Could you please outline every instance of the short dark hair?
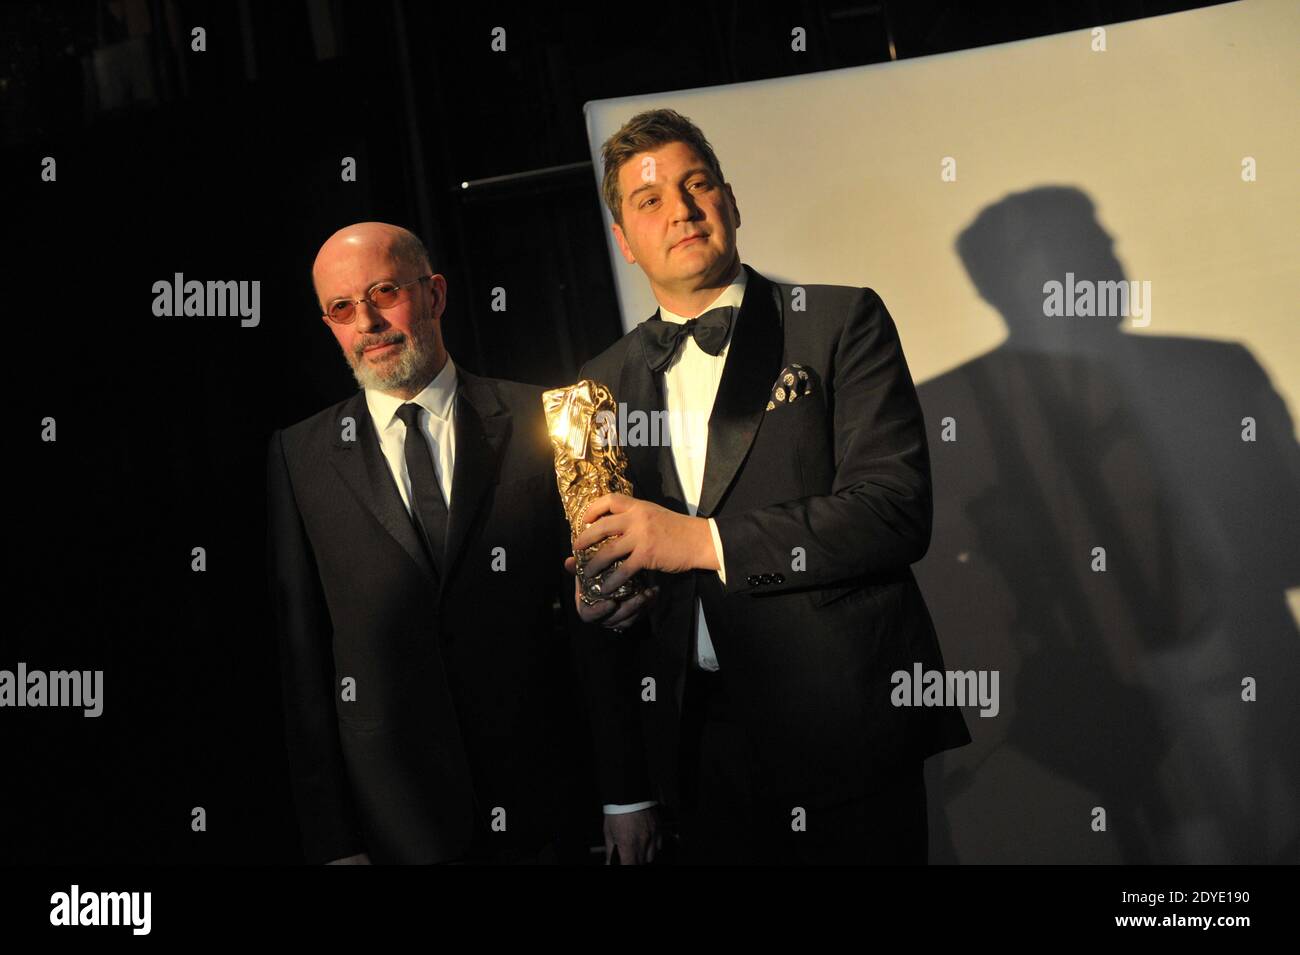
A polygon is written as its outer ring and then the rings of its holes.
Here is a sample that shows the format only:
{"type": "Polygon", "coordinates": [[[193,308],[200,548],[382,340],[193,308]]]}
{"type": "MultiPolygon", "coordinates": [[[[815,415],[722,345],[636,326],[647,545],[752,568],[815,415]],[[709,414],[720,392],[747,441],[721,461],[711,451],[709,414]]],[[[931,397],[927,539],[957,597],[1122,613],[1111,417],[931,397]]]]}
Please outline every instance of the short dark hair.
{"type": "Polygon", "coordinates": [[[619,169],[635,155],[675,142],[681,142],[692,148],[706,163],[721,184],[725,181],[719,162],[710,144],[702,132],[690,119],[671,109],[655,109],[641,112],[631,118],[603,143],[602,150],[603,177],[602,182],[603,198],[615,222],[622,226],[621,195],[619,180],[619,169]]]}

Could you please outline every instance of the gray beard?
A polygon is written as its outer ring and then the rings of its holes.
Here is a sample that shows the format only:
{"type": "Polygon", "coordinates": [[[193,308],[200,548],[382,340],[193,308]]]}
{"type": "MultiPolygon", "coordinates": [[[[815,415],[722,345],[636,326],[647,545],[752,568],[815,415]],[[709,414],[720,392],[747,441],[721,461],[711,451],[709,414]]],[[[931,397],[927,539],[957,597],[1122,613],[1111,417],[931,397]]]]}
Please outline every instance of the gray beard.
{"type": "Polygon", "coordinates": [[[360,388],[386,392],[423,388],[432,377],[429,373],[435,362],[436,352],[432,335],[421,325],[412,329],[398,346],[398,354],[386,358],[378,363],[372,361],[363,354],[343,353],[360,388]]]}

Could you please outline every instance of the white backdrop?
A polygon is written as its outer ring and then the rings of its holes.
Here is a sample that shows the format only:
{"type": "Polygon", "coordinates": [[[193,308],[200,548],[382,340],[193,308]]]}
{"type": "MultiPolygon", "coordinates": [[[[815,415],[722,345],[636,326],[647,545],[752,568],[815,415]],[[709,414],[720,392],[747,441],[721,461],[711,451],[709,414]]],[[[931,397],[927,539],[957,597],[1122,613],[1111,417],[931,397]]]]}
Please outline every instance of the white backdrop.
{"type": "MultiPolygon", "coordinates": [[[[1106,27],[1106,52],[1093,52],[1093,35],[1084,31],[949,54],[781,79],[587,103],[586,119],[599,192],[600,144],[638,110],[659,107],[677,108],[703,128],[734,188],[744,221],[737,238],[744,262],[792,282],[869,285],[879,292],[896,320],[917,383],[997,345],[1006,333],[995,311],[979,298],[953,250],[953,239],[979,211],[1007,194],[1041,185],[1075,186],[1091,197],[1129,278],[1153,282],[1154,320],[1138,334],[1184,334],[1245,342],[1292,406],[1300,395],[1300,334],[1296,334],[1300,243],[1300,128],[1295,119],[1300,94],[1300,3],[1289,0],[1248,1],[1106,27]],[[1258,181],[1243,183],[1240,164],[1246,155],[1257,159],[1258,181]],[[956,182],[940,181],[942,158],[957,162],[956,182]]],[[[625,263],[611,237],[609,246],[626,328],[651,315],[656,306],[639,269],[625,263]]]]}
{"type": "MultiPolygon", "coordinates": [[[[1300,100],[1300,2],[1253,0],[1106,27],[1104,53],[1090,31],[828,73],[586,104],[588,132],[599,181],[599,144],[638,110],[671,106],[693,119],[712,142],[744,216],[738,239],[743,261],[781,281],[872,286],[895,318],[924,409],[934,465],[935,525],[931,550],[916,568],[950,668],[999,670],[1003,712],[988,721],[967,710],[974,743],[928,764],[935,862],[1274,862],[1295,859],[1300,829],[1300,709],[1291,702],[1300,679],[1296,609],[1300,602],[1300,467],[1292,412],[1299,398],[1300,100]],[[1151,283],[1150,324],[1089,337],[1058,321],[1043,339],[1042,280],[1065,273],[1151,283]],[[1242,700],[1242,680],[1260,680],[1259,700],[1242,700]],[[1240,439],[1245,417],[1257,423],[1257,441],[1240,439]],[[940,178],[945,156],[956,161],[956,181],[940,178]],[[1110,561],[1102,573],[1089,558],[1100,545],[1110,561]],[[1097,808],[1109,814],[1105,831],[1094,829],[1097,808]],[[1254,163],[1256,181],[1243,181],[1243,162],[1254,163]],[[955,441],[940,438],[943,422],[953,422],[955,441]]],[[[639,268],[626,264],[609,239],[625,328],[651,315],[656,307],[639,268]]]]}

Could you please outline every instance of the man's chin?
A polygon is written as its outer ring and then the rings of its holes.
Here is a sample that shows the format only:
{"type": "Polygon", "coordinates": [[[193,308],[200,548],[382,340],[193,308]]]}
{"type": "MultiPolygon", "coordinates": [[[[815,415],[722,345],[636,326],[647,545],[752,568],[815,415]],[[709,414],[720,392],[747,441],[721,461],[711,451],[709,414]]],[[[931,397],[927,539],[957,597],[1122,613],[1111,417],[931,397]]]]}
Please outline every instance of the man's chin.
{"type": "Polygon", "coordinates": [[[353,375],[364,388],[387,390],[402,384],[394,379],[404,376],[392,374],[395,369],[391,369],[387,375],[369,359],[363,356],[360,361],[352,365],[353,375]]]}
{"type": "Polygon", "coordinates": [[[420,373],[404,365],[395,354],[394,358],[373,360],[363,355],[359,362],[351,364],[354,376],[362,388],[375,390],[388,391],[407,388],[414,382],[422,377],[420,373]]]}
{"type": "Polygon", "coordinates": [[[692,289],[706,285],[714,277],[718,270],[710,263],[700,263],[699,267],[679,268],[673,269],[667,282],[660,283],[667,287],[681,289],[692,289]]]}
{"type": "Polygon", "coordinates": [[[720,270],[725,262],[730,260],[730,254],[719,252],[716,248],[697,243],[692,243],[681,248],[674,248],[670,256],[671,268],[684,278],[710,274],[720,270]]]}

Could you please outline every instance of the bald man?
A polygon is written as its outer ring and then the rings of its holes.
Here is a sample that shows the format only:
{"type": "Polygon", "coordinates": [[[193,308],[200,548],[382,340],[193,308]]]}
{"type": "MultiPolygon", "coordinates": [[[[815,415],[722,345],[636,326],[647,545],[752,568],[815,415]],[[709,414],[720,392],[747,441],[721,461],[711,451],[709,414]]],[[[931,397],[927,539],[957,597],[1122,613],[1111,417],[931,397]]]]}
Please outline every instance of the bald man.
{"type": "Polygon", "coordinates": [[[559,560],[571,547],[556,488],[539,387],[475,376],[451,361],[440,329],[448,291],[416,235],[385,223],[358,223],[331,235],[316,256],[312,276],[322,316],[361,388],[355,395],[271,436],[268,454],[268,560],[280,642],[291,778],[306,861],[361,863],[540,863],[564,860],[566,821],[580,815],[582,748],[594,745],[599,795],[605,812],[606,858],[615,848],[623,864],[652,860],[657,843],[635,707],[639,694],[624,640],[576,618],[573,584],[559,560]],[[567,628],[557,628],[555,600],[568,610],[567,628]]]}

